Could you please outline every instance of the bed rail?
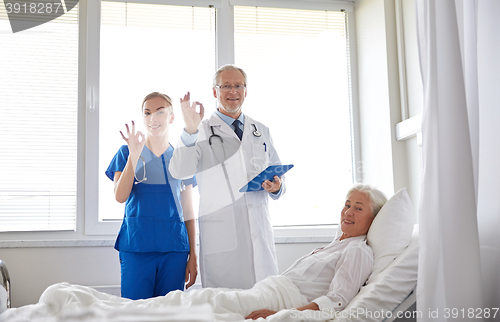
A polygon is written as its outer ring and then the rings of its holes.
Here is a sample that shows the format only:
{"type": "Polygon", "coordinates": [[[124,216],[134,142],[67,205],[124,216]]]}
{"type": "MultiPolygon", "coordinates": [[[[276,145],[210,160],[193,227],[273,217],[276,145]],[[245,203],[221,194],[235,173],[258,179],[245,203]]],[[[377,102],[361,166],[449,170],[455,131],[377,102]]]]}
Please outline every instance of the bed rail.
{"type": "Polygon", "coordinates": [[[6,304],[7,308],[11,308],[11,298],[10,277],[6,265],[1,259],[0,262],[0,278],[1,286],[3,286],[7,292],[7,300],[6,304]]]}

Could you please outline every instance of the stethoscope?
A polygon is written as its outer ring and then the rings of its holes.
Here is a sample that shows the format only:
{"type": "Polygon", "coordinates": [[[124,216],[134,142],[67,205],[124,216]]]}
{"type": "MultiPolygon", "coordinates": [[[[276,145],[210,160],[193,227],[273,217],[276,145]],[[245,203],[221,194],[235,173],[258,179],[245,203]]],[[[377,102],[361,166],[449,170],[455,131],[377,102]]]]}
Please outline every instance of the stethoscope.
{"type": "Polygon", "coordinates": [[[139,180],[136,176],[135,172],[134,174],[134,178],[138,181],[134,182],[134,184],[138,184],[142,182],[147,180],[146,175],[146,163],[144,157],[141,155],[139,156],[142,161],[143,165],[143,174],[142,178],[144,179],[139,180]]]}
{"type": "MultiPolygon", "coordinates": [[[[213,137],[215,137],[219,139],[221,141],[222,145],[224,144],[223,140],[221,136],[214,133],[214,131],[213,126],[210,126],[210,127],[212,134],[209,138],[209,145],[212,146],[212,141],[211,141],[213,137]]],[[[252,133],[255,137],[261,137],[262,135],[257,129],[256,125],[254,124],[252,124],[252,125],[254,129],[252,133]]]]}
{"type": "MultiPolygon", "coordinates": [[[[134,182],[134,184],[138,184],[144,182],[142,181],[147,181],[146,172],[146,162],[143,156],[141,155],[138,157],[141,159],[143,166],[143,174],[142,179],[138,179],[135,173],[134,172],[134,177],[137,181],[134,182]]],[[[185,190],[187,188],[182,180],[180,188],[181,192],[185,190]]]]}

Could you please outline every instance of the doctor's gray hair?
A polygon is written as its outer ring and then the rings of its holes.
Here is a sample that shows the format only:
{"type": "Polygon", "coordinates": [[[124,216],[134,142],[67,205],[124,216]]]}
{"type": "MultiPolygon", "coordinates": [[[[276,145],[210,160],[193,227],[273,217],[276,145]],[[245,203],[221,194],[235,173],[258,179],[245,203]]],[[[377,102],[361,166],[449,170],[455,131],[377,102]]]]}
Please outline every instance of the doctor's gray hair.
{"type": "Polygon", "coordinates": [[[219,68],[214,75],[213,80],[213,87],[214,87],[221,84],[219,84],[218,85],[221,72],[229,70],[236,70],[240,71],[244,78],[244,83],[243,85],[247,86],[247,75],[242,69],[231,64],[227,64],[219,68]]]}
{"type": "Polygon", "coordinates": [[[367,195],[371,202],[371,209],[374,218],[376,216],[382,207],[387,201],[387,198],[384,193],[368,184],[356,184],[347,192],[346,199],[350,196],[352,192],[357,191],[364,193],[367,195]]]}

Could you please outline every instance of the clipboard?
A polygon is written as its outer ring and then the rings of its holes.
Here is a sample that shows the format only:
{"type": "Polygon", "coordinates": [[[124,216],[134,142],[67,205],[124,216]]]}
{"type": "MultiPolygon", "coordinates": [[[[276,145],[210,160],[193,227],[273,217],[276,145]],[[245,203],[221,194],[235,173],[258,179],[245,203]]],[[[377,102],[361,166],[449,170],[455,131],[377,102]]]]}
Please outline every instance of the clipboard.
{"type": "Polygon", "coordinates": [[[238,191],[243,192],[259,191],[264,190],[262,183],[266,180],[272,181],[275,175],[280,177],[295,166],[291,164],[289,165],[273,165],[268,167],[255,177],[243,187],[238,191]]]}

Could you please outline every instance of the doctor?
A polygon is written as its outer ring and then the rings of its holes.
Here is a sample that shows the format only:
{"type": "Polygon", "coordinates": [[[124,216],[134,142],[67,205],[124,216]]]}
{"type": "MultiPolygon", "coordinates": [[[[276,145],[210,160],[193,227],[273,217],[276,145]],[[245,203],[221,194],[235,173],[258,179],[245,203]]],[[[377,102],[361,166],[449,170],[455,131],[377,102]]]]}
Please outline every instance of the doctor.
{"type": "Polygon", "coordinates": [[[267,180],[261,184],[265,190],[242,193],[238,191],[269,165],[277,165],[281,163],[272,141],[268,128],[259,122],[242,113],[242,106],[247,93],[247,77],[243,70],[232,65],[225,65],[215,73],[213,81],[213,95],[217,98],[218,109],[209,119],[202,122],[204,114],[203,106],[197,102],[190,103],[189,92],[181,101],[181,107],[185,123],[185,127],[177,148],[174,152],[169,169],[172,175],[177,179],[192,177],[196,172],[200,196],[199,224],[200,230],[200,270],[203,287],[217,287],[249,289],[257,282],[269,276],[278,274],[272,227],[268,207],[268,196],[277,200],[285,191],[284,179],[275,176],[272,182],[267,180]],[[200,106],[200,112],[196,111],[196,106],[200,106]]]}

